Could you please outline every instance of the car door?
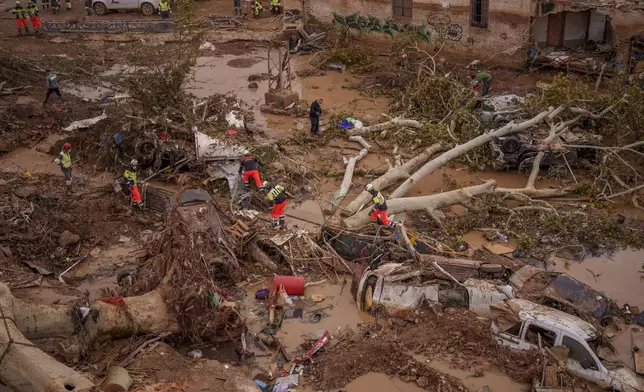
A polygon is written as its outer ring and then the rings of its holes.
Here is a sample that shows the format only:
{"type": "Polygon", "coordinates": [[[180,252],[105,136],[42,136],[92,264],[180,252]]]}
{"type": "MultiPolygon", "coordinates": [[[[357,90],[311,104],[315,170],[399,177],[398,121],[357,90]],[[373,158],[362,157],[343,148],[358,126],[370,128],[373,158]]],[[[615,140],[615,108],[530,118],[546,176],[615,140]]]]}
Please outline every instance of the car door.
{"type": "Polygon", "coordinates": [[[567,368],[572,374],[585,380],[595,383],[601,387],[606,388],[610,386],[610,381],[607,373],[604,367],[585,341],[569,335],[563,334],[561,341],[561,345],[566,346],[569,350],[567,361],[567,368]]]}

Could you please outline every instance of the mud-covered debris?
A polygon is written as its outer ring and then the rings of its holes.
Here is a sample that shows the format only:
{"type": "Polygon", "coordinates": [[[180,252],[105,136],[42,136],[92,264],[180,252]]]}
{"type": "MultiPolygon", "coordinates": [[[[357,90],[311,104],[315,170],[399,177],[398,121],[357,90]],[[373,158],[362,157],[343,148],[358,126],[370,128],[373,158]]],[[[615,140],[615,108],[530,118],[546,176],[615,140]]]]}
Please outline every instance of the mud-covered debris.
{"type": "Polygon", "coordinates": [[[58,242],[59,246],[63,247],[67,247],[78,243],[81,237],[77,234],[71,233],[70,231],[64,230],[60,235],[58,242]]]}

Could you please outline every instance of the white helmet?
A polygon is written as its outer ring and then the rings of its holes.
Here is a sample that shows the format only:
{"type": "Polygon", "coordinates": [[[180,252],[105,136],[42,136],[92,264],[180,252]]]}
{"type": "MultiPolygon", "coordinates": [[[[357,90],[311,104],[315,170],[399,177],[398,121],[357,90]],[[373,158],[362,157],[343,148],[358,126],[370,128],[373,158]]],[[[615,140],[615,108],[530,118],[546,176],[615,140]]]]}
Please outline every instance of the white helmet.
{"type": "Polygon", "coordinates": [[[262,186],[264,189],[268,189],[270,187],[270,183],[268,181],[264,181],[262,184],[262,186]]]}
{"type": "Polygon", "coordinates": [[[246,155],[250,153],[250,150],[246,149],[243,151],[244,156],[245,155],[246,155]]]}
{"type": "Polygon", "coordinates": [[[370,192],[374,189],[374,186],[370,183],[365,186],[365,191],[370,192]]]}
{"type": "Polygon", "coordinates": [[[136,159],[132,159],[130,163],[131,166],[136,167],[138,166],[138,161],[136,159]]]}

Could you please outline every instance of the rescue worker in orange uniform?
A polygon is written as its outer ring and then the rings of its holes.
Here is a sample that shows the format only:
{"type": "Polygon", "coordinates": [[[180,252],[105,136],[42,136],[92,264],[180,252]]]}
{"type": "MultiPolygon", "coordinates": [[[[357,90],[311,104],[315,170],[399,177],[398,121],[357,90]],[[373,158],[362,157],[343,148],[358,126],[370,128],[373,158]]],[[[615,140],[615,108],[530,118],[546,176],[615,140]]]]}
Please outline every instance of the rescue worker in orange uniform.
{"type": "Polygon", "coordinates": [[[279,185],[271,186],[271,184],[266,181],[262,184],[264,189],[270,189],[267,196],[268,200],[273,203],[272,211],[271,215],[272,227],[276,228],[285,229],[285,217],[286,195],[285,189],[279,185]]]}
{"type": "Polygon", "coordinates": [[[29,32],[28,24],[26,18],[28,14],[28,10],[21,5],[20,1],[16,1],[15,7],[11,9],[12,14],[14,15],[16,20],[18,33],[20,36],[22,33],[22,28],[24,25],[25,33],[28,34],[29,32]]]}
{"type": "Polygon", "coordinates": [[[134,205],[138,206],[142,206],[142,198],[138,187],[137,178],[137,174],[138,162],[136,159],[132,159],[128,168],[124,171],[123,178],[124,183],[128,186],[128,191],[129,189],[131,199],[134,205]]]}
{"type": "Polygon", "coordinates": [[[260,163],[259,159],[254,156],[250,154],[250,150],[246,149],[244,152],[244,156],[241,159],[241,163],[239,169],[239,173],[241,176],[243,171],[243,181],[245,186],[248,187],[250,183],[250,178],[253,179],[255,184],[259,190],[265,189],[262,182],[258,169],[260,163]]]}
{"type": "Polygon", "coordinates": [[[72,181],[72,161],[70,152],[71,150],[71,143],[65,143],[61,151],[57,157],[54,161],[60,168],[65,178],[66,185],[68,190],[71,189],[72,181]]]}
{"type": "Polygon", "coordinates": [[[39,16],[39,9],[35,2],[29,1],[27,9],[28,14],[33,28],[35,29],[36,33],[39,33],[42,26],[39,16]]]}
{"type": "Polygon", "coordinates": [[[387,226],[389,228],[393,228],[394,222],[390,221],[387,216],[387,206],[386,201],[383,195],[377,190],[376,190],[372,184],[367,184],[364,189],[372,195],[372,201],[374,204],[373,208],[371,212],[371,218],[373,222],[378,224],[387,226]]]}

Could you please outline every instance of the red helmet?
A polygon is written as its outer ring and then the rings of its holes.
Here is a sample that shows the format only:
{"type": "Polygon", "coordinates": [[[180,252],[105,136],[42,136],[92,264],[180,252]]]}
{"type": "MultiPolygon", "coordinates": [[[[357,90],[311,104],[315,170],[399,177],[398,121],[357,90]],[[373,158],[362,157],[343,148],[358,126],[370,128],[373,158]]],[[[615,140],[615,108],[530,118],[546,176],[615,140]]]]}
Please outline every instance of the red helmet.
{"type": "Polygon", "coordinates": [[[69,143],[65,143],[63,146],[63,150],[70,150],[71,148],[71,144],[69,143]]]}

